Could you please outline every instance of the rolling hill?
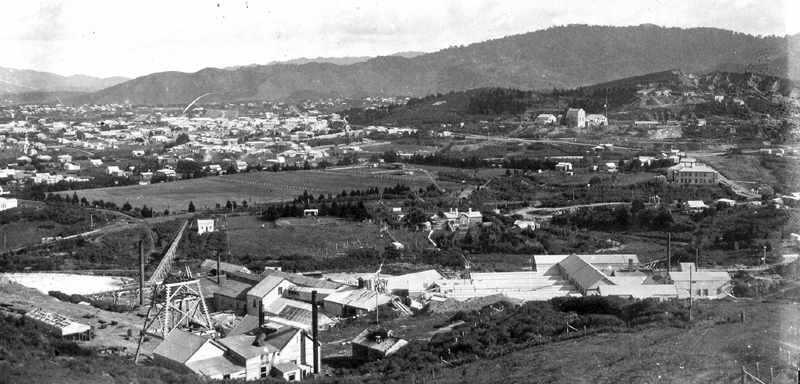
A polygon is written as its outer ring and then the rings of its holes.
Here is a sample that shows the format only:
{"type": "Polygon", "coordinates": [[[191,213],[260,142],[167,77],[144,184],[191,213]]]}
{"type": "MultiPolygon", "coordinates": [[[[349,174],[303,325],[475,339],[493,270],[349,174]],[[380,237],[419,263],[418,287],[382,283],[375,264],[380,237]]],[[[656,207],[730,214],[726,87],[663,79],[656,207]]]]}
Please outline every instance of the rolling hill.
{"type": "Polygon", "coordinates": [[[759,114],[768,114],[777,117],[800,113],[800,90],[795,83],[785,78],[749,72],[743,73],[716,71],[694,73],[672,70],[636,76],[569,90],[526,92],[503,88],[481,88],[430,95],[420,98],[411,98],[407,104],[375,109],[352,108],[341,112],[351,123],[363,125],[381,124],[400,125],[435,124],[492,119],[501,116],[517,116],[527,111],[528,115],[542,113],[563,113],[567,107],[582,107],[589,113],[604,113],[606,102],[610,116],[619,119],[664,119],[690,115],[750,117],[759,114]],[[723,96],[722,102],[715,101],[715,96],[723,96]]]}
{"type": "Polygon", "coordinates": [[[800,53],[800,37],[761,37],[713,28],[669,28],[646,25],[623,27],[568,25],[443,50],[410,58],[395,56],[380,57],[348,65],[312,62],[299,65],[281,64],[247,66],[231,70],[208,68],[194,73],[164,72],[140,77],[79,98],[74,101],[102,103],[128,101],[135,104],[183,104],[204,93],[215,92],[207,101],[226,101],[289,98],[301,92],[313,91],[350,97],[373,95],[397,95],[420,96],[434,93],[485,87],[501,87],[531,89],[569,88],[672,69],[694,72],[722,69],[740,71],[753,71],[790,78],[800,78],[800,63],[787,58],[800,53]]]}
{"type": "Polygon", "coordinates": [[[100,78],[82,75],[64,76],[52,73],[31,70],[6,68],[0,67],[0,94],[24,93],[39,92],[92,92],[124,82],[130,79],[119,77],[100,78]]]}

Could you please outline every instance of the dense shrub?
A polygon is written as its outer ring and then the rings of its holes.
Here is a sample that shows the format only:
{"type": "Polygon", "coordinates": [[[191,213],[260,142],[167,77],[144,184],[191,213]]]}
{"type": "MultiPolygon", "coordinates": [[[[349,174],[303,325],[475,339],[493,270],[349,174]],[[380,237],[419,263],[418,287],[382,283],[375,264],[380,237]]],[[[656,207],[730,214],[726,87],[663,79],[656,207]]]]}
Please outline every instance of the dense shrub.
{"type": "Polygon", "coordinates": [[[86,296],[75,294],[70,295],[59,291],[48,291],[48,295],[56,298],[60,300],[77,304],[81,302],[85,302],[97,308],[113,312],[127,312],[131,310],[131,307],[106,301],[96,300],[86,296]]]}

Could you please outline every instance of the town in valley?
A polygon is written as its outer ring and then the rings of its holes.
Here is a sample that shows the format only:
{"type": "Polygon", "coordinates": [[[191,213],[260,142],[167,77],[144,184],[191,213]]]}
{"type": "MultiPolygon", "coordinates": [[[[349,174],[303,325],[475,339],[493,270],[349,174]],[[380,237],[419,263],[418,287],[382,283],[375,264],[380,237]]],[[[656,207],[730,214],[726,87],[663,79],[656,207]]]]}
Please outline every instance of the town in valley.
{"type": "Polygon", "coordinates": [[[360,57],[326,57],[124,77],[62,76],[37,70],[0,69],[0,383],[218,383],[235,382],[406,383],[585,382],[608,383],[787,383],[800,381],[800,75],[798,35],[739,32],[718,28],[569,24],[432,50],[360,57]]]}

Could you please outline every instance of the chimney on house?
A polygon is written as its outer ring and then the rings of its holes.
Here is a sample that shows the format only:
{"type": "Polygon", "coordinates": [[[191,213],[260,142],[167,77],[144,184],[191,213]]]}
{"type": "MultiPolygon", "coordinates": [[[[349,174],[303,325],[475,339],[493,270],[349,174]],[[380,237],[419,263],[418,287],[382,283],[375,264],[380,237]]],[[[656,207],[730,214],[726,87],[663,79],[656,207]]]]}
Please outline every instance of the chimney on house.
{"type": "Polygon", "coordinates": [[[317,291],[313,290],[311,293],[312,317],[312,341],[313,363],[313,374],[319,374],[319,364],[320,356],[319,358],[318,329],[318,319],[317,296],[317,291]]]}

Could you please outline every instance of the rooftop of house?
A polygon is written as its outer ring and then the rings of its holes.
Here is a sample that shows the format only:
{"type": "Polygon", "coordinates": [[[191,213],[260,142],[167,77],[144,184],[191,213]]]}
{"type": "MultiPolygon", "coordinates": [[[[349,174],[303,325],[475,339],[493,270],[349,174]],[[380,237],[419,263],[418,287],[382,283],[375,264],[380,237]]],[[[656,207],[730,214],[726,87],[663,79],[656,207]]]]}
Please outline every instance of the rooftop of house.
{"type": "Polygon", "coordinates": [[[238,364],[225,355],[221,355],[206,359],[191,362],[185,365],[193,371],[199,374],[210,377],[230,375],[241,371],[245,369],[245,367],[238,364]]]}
{"type": "MultiPolygon", "coordinates": [[[[230,272],[251,273],[249,269],[241,265],[230,263],[224,262],[220,262],[220,270],[226,273],[230,272]]],[[[212,271],[217,269],[217,264],[216,260],[209,259],[205,259],[200,266],[200,270],[206,272],[212,271]]],[[[198,220],[199,223],[202,220],[198,220]]]]}
{"type": "Polygon", "coordinates": [[[159,355],[176,362],[185,363],[198,350],[211,339],[176,328],[168,334],[161,343],[157,346],[153,352],[155,355],[159,355]]]}
{"type": "Polygon", "coordinates": [[[731,280],[730,273],[723,271],[718,271],[698,269],[694,263],[680,263],[680,271],[669,271],[669,278],[675,282],[689,282],[691,274],[691,281],[721,281],[723,282],[731,280]]]}
{"type": "Polygon", "coordinates": [[[277,276],[266,276],[257,284],[253,288],[249,290],[247,294],[252,296],[263,297],[278,286],[281,282],[285,280],[283,277],[277,276]]]}
{"type": "Polygon", "coordinates": [[[561,262],[559,264],[565,273],[569,277],[571,281],[582,289],[589,289],[599,283],[604,282],[609,284],[613,284],[613,281],[604,273],[591,263],[584,259],[575,255],[570,255],[561,262]]]}
{"type": "MultiPolygon", "coordinates": [[[[595,264],[617,264],[621,266],[629,264],[629,259],[634,264],[638,264],[639,260],[637,254],[577,254],[575,255],[588,263],[595,264]]],[[[551,255],[534,255],[534,260],[537,265],[547,265],[558,264],[569,256],[569,254],[555,254],[551,255]]]]}
{"type": "Polygon", "coordinates": [[[278,363],[274,364],[272,368],[277,371],[283,374],[293,372],[300,370],[300,366],[299,368],[295,363],[289,362],[281,362],[283,363],[278,363]]]}
{"type": "Polygon", "coordinates": [[[332,293],[325,298],[325,301],[362,309],[373,310],[378,305],[383,305],[388,303],[391,301],[391,297],[387,295],[370,290],[364,289],[354,289],[352,290],[346,290],[332,293]]]}
{"type": "Polygon", "coordinates": [[[241,281],[225,279],[226,280],[221,281],[218,288],[215,293],[222,296],[233,298],[241,298],[246,297],[247,293],[251,289],[252,285],[241,281]]]}

